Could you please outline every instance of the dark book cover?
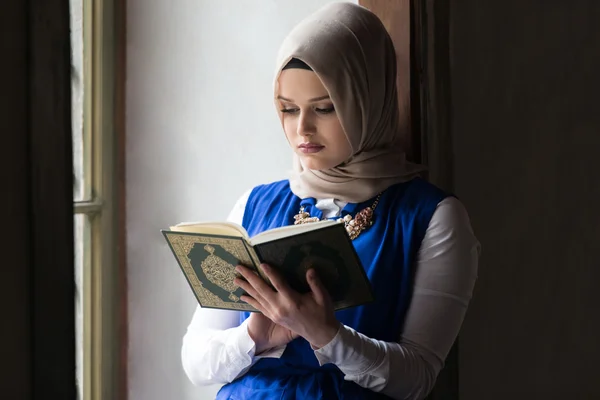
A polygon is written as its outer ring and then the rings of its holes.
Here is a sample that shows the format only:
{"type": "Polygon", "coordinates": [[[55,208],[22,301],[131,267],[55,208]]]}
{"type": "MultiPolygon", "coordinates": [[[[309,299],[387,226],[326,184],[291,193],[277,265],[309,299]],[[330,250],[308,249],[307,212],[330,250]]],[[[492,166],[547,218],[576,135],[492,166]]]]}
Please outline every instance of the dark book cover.
{"type": "Polygon", "coordinates": [[[261,262],[272,266],[280,273],[292,288],[301,293],[305,293],[310,291],[306,278],[306,273],[311,267],[315,270],[331,296],[336,310],[355,306],[369,302],[373,300],[370,284],[352,243],[342,223],[320,229],[260,244],[253,246],[261,262]]]}

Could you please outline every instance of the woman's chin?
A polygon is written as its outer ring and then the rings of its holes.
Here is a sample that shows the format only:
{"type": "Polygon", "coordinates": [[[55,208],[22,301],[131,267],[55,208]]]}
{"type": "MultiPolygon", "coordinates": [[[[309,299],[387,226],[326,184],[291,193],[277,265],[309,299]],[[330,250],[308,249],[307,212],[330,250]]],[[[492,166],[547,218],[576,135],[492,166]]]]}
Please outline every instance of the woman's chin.
{"type": "Polygon", "coordinates": [[[314,170],[325,170],[330,169],[335,167],[335,164],[324,162],[324,160],[306,159],[306,157],[303,157],[302,161],[302,165],[305,169],[314,170]]]}

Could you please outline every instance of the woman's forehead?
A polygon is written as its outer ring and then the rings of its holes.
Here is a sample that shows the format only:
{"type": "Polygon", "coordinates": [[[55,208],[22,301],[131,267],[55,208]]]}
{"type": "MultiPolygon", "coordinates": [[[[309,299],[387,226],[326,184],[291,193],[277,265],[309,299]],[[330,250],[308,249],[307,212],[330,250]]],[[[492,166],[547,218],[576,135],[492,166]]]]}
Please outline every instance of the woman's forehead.
{"type": "Polygon", "coordinates": [[[278,79],[277,92],[276,91],[277,96],[283,97],[289,100],[314,100],[320,97],[328,96],[329,94],[327,90],[317,75],[317,74],[312,71],[301,69],[291,68],[282,71],[278,79]]]}

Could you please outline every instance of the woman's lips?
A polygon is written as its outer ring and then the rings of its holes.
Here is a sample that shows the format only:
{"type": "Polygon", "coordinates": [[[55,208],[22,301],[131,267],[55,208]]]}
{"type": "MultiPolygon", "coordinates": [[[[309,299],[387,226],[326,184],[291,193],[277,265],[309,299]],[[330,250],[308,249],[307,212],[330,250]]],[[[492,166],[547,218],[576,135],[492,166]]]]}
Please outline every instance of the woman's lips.
{"type": "Polygon", "coordinates": [[[303,143],[298,146],[298,147],[301,152],[305,154],[312,154],[320,152],[325,146],[320,145],[311,143],[303,143]]]}

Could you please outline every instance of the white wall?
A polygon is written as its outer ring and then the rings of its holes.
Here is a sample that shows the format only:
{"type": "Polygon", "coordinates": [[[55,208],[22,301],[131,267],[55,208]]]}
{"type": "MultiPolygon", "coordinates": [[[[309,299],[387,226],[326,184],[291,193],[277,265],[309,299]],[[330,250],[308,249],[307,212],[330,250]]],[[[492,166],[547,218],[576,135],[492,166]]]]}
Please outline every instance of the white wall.
{"type": "Polygon", "coordinates": [[[181,340],[196,304],[195,300],[158,230],[174,223],[191,220],[224,219],[239,195],[256,184],[283,178],[290,164],[291,154],[275,113],[272,97],[272,81],[274,62],[278,47],[285,34],[302,18],[329,1],[321,0],[270,1],[266,0],[178,0],[129,0],[127,12],[127,186],[127,224],[129,335],[129,400],[206,399],[214,397],[215,388],[194,388],[187,379],[180,364],[181,340]]]}

